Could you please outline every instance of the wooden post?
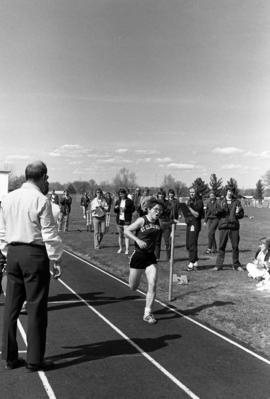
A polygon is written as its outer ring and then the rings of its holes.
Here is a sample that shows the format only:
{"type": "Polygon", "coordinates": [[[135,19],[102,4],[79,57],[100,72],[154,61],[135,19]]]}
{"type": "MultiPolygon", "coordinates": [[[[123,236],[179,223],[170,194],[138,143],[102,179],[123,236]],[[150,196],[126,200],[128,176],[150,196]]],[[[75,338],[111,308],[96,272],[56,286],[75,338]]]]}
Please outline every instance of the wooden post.
{"type": "Polygon", "coordinates": [[[170,259],[170,263],[169,282],[169,289],[168,300],[171,301],[172,301],[172,297],[173,281],[173,275],[174,257],[174,249],[175,231],[176,226],[174,222],[172,225],[171,240],[171,248],[170,259]]]}

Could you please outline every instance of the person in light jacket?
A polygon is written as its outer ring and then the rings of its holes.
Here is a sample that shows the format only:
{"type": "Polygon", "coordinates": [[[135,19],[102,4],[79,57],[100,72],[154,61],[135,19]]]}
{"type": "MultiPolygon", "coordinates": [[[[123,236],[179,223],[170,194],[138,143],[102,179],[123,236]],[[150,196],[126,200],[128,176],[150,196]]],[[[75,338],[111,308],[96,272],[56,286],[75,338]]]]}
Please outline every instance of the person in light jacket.
{"type": "Polygon", "coordinates": [[[108,205],[104,197],[103,192],[100,188],[98,188],[95,194],[96,194],[95,198],[91,201],[91,211],[93,220],[94,234],[94,248],[98,250],[100,249],[100,245],[105,233],[106,225],[106,213],[108,209],[108,205]]]}

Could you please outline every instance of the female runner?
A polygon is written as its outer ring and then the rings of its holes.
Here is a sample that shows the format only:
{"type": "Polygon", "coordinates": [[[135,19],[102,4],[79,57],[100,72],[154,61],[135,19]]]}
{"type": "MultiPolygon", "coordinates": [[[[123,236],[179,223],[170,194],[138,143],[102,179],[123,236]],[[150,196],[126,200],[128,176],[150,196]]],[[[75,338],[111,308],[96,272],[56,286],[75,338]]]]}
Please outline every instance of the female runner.
{"type": "Polygon", "coordinates": [[[139,286],[142,273],[145,272],[148,285],[146,297],[146,307],[145,305],[143,320],[150,324],[155,324],[157,321],[152,313],[152,309],[156,294],[157,278],[157,262],[154,250],[155,252],[156,241],[160,233],[159,218],[163,210],[162,202],[155,198],[150,198],[147,205],[147,215],[140,217],[125,229],[125,235],[135,241],[135,249],[130,259],[130,264],[129,285],[132,290],[136,290],[139,286]]]}

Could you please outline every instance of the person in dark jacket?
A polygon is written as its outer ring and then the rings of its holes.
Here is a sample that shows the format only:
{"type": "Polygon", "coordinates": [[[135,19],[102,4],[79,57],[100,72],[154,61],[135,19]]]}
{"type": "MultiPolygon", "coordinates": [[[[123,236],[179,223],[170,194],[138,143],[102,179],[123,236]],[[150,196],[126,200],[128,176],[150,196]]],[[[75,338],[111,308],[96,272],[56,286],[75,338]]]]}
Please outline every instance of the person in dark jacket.
{"type": "Polygon", "coordinates": [[[204,216],[204,211],[203,202],[201,198],[197,195],[195,190],[192,186],[189,191],[189,198],[187,202],[188,207],[190,212],[190,216],[186,217],[186,225],[187,223],[186,232],[186,247],[188,251],[189,255],[189,263],[187,267],[187,271],[197,270],[196,269],[198,266],[198,239],[201,228],[201,220],[204,216]]]}
{"type": "Polygon", "coordinates": [[[161,245],[162,237],[163,237],[165,245],[166,251],[166,260],[169,260],[170,256],[170,239],[172,222],[171,221],[171,209],[170,209],[168,200],[166,198],[166,192],[164,191],[159,191],[157,194],[157,199],[162,203],[163,207],[163,211],[160,217],[159,221],[160,225],[160,229],[159,234],[156,241],[155,253],[157,260],[157,262],[160,258],[161,245]]]}
{"type": "Polygon", "coordinates": [[[137,218],[138,217],[140,216],[140,205],[141,195],[141,191],[139,187],[136,187],[134,194],[133,200],[135,208],[135,212],[137,218]]]}
{"type": "Polygon", "coordinates": [[[219,218],[218,228],[219,230],[219,249],[215,268],[213,269],[217,271],[222,270],[225,256],[225,250],[229,238],[232,246],[232,255],[233,269],[237,271],[244,271],[239,261],[239,245],[240,237],[239,230],[240,228],[239,219],[243,218],[244,214],[244,211],[239,200],[235,198],[234,191],[232,187],[228,186],[226,190],[226,197],[219,202],[217,215],[219,218]]]}
{"type": "Polygon", "coordinates": [[[205,223],[207,224],[208,230],[208,248],[205,253],[207,254],[211,254],[216,253],[217,247],[215,235],[218,226],[219,220],[217,216],[218,207],[218,203],[215,195],[213,191],[211,191],[209,200],[206,206],[205,215],[205,223]]]}
{"type": "Polygon", "coordinates": [[[128,255],[129,253],[129,238],[124,235],[125,226],[130,226],[132,219],[132,215],[135,210],[134,202],[127,196],[127,191],[123,188],[121,188],[118,193],[119,198],[116,201],[114,207],[114,211],[116,214],[116,220],[117,228],[119,236],[118,235],[119,248],[117,253],[122,253],[124,245],[125,243],[125,254],[128,255]]]}
{"type": "Polygon", "coordinates": [[[80,205],[82,209],[83,214],[83,218],[86,219],[86,214],[88,207],[90,203],[90,199],[87,192],[86,193],[85,191],[81,197],[80,201],[80,205]]]}
{"type": "Polygon", "coordinates": [[[174,192],[171,188],[168,192],[169,199],[166,199],[166,193],[164,190],[160,190],[157,194],[157,199],[162,203],[163,207],[163,211],[159,219],[160,227],[160,231],[158,236],[156,242],[155,254],[158,261],[160,259],[160,255],[162,236],[165,244],[166,252],[166,260],[170,260],[171,244],[171,240],[172,224],[177,223],[178,215],[178,206],[179,202],[174,197],[174,192]]]}

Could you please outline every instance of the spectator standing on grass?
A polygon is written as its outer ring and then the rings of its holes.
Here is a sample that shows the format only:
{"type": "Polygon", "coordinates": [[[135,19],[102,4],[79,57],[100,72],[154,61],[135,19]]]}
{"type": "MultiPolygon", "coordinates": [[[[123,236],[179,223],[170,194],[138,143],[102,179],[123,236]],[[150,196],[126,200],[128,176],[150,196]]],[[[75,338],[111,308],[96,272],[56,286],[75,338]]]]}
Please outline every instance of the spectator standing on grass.
{"type": "Polygon", "coordinates": [[[179,201],[175,196],[175,192],[173,189],[169,189],[168,192],[168,200],[171,211],[171,220],[175,223],[177,223],[179,218],[179,201]]]}
{"type": "Polygon", "coordinates": [[[107,203],[108,207],[108,210],[106,211],[105,224],[106,228],[106,232],[108,232],[109,231],[111,215],[111,209],[113,201],[113,200],[112,196],[110,192],[106,192],[105,195],[105,199],[107,203]]]}
{"type": "Polygon", "coordinates": [[[143,320],[149,324],[155,324],[157,321],[154,316],[152,310],[156,294],[157,279],[158,275],[157,270],[157,262],[155,253],[156,240],[160,231],[159,218],[163,210],[163,206],[157,198],[152,198],[148,201],[147,208],[147,215],[139,218],[125,229],[125,234],[127,237],[135,242],[135,250],[132,254],[130,260],[129,286],[132,290],[136,290],[139,286],[142,274],[145,273],[148,285],[143,320]]]}
{"type": "Polygon", "coordinates": [[[55,189],[53,189],[51,194],[50,197],[51,202],[58,204],[59,204],[59,197],[57,193],[56,194],[55,189]]]}
{"type": "Polygon", "coordinates": [[[239,235],[240,226],[239,219],[244,218],[244,211],[239,200],[235,198],[234,194],[234,190],[232,186],[227,186],[225,198],[224,198],[219,202],[218,207],[217,215],[219,218],[218,228],[219,230],[219,246],[218,255],[216,261],[216,267],[213,269],[216,271],[222,270],[225,256],[225,250],[229,238],[232,246],[232,266],[234,270],[239,271],[244,271],[239,261],[239,251],[240,233],[239,235]]]}
{"type": "Polygon", "coordinates": [[[179,201],[175,197],[175,193],[173,189],[168,189],[168,199],[166,199],[166,192],[163,190],[158,192],[157,195],[158,199],[161,199],[164,203],[164,210],[162,214],[159,219],[161,228],[161,232],[157,240],[156,251],[155,253],[156,255],[158,261],[160,257],[161,241],[163,235],[166,251],[166,260],[170,260],[171,244],[171,240],[172,224],[176,224],[178,222],[179,214],[179,201]]]}
{"type": "Polygon", "coordinates": [[[162,237],[163,237],[165,245],[166,253],[166,260],[170,260],[170,249],[171,243],[170,245],[171,237],[170,239],[172,229],[171,210],[169,202],[166,198],[166,192],[162,190],[157,193],[157,199],[161,202],[163,206],[163,210],[159,218],[160,228],[159,234],[156,241],[155,256],[156,254],[157,262],[160,258],[160,256],[162,237]]]}
{"type": "Polygon", "coordinates": [[[147,209],[147,204],[150,198],[151,198],[150,193],[150,191],[148,187],[147,187],[145,188],[144,189],[142,195],[140,199],[140,202],[138,210],[139,216],[143,216],[147,214],[148,210],[147,209]]]}
{"type": "Polygon", "coordinates": [[[100,245],[105,233],[106,225],[106,213],[108,209],[108,205],[105,198],[104,199],[103,191],[99,188],[98,188],[95,193],[95,197],[94,198],[91,202],[91,209],[94,231],[94,248],[98,250],[100,249],[100,245]]]}
{"type": "Polygon", "coordinates": [[[57,200],[58,199],[52,196],[51,197],[51,203],[53,216],[56,224],[58,227],[60,215],[60,209],[59,202],[56,202],[57,200]]]}
{"type": "Polygon", "coordinates": [[[211,254],[216,253],[217,247],[216,240],[215,236],[219,221],[218,217],[217,216],[218,206],[218,202],[215,195],[213,191],[211,191],[209,200],[207,203],[205,213],[205,223],[207,224],[208,232],[208,247],[205,253],[207,254],[211,254]]]}
{"type": "Polygon", "coordinates": [[[90,202],[88,207],[86,211],[86,229],[88,232],[92,232],[93,230],[93,221],[91,209],[91,203],[94,197],[94,196],[89,193],[88,194],[88,195],[90,202]]]}
{"type": "Polygon", "coordinates": [[[81,195],[80,203],[81,209],[82,207],[83,218],[86,219],[86,214],[88,207],[90,203],[90,199],[87,192],[84,192],[82,196],[81,195]]]}
{"type": "Polygon", "coordinates": [[[139,187],[136,187],[133,199],[135,208],[136,216],[137,217],[141,216],[140,215],[140,205],[141,195],[141,191],[139,187]]]}
{"type": "Polygon", "coordinates": [[[186,218],[186,247],[188,251],[189,257],[189,263],[187,267],[187,271],[191,271],[195,270],[198,266],[198,239],[201,228],[201,220],[204,216],[204,208],[202,199],[197,195],[195,190],[192,186],[189,191],[189,198],[187,202],[188,207],[191,215],[186,218]]]}
{"type": "Polygon", "coordinates": [[[129,253],[129,238],[124,235],[124,231],[126,227],[130,225],[132,220],[132,215],[135,209],[133,201],[127,197],[127,191],[123,188],[121,188],[118,193],[119,198],[116,201],[114,207],[114,211],[116,214],[116,221],[118,233],[118,238],[119,248],[117,253],[122,253],[124,245],[125,243],[125,254],[128,255],[129,253]]]}
{"type": "Polygon", "coordinates": [[[264,237],[259,240],[259,247],[252,262],[248,263],[246,267],[246,268],[248,272],[248,276],[254,279],[258,279],[260,280],[267,279],[270,277],[269,273],[270,267],[270,238],[269,238],[264,237]]]}
{"type": "Polygon", "coordinates": [[[2,341],[2,357],[6,362],[6,369],[13,369],[25,365],[29,371],[43,370],[53,366],[52,362],[44,360],[46,341],[47,317],[47,306],[50,278],[50,260],[54,262],[60,276],[61,268],[60,264],[63,250],[61,238],[59,237],[54,219],[50,200],[46,197],[49,185],[46,165],[40,160],[26,166],[25,175],[26,181],[20,188],[9,193],[3,201],[0,213],[0,248],[7,259],[7,282],[2,341]],[[23,303],[26,298],[28,306],[27,352],[27,362],[18,357],[17,330],[17,320],[23,303]]]}
{"type": "Polygon", "coordinates": [[[60,214],[59,221],[58,230],[61,231],[67,232],[69,228],[69,220],[71,209],[72,199],[68,191],[69,190],[65,190],[61,199],[60,200],[60,214]]]}

